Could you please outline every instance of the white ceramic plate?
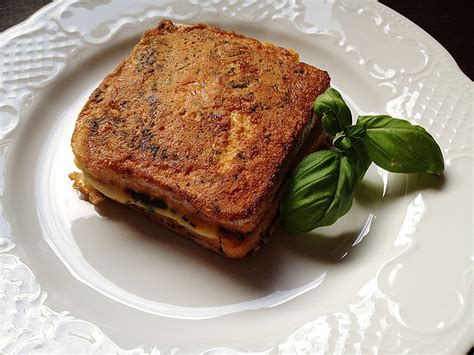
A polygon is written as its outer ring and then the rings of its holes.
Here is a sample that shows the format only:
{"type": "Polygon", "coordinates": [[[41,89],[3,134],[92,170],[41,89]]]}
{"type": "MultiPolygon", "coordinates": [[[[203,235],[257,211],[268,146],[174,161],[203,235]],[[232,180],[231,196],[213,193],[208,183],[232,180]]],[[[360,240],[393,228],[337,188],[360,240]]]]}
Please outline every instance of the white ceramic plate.
{"type": "Polygon", "coordinates": [[[472,343],[473,129],[473,83],[463,75],[447,52],[423,31],[390,9],[373,1],[250,0],[116,1],[55,1],[24,23],[0,34],[0,250],[0,352],[123,352],[196,352],[216,353],[236,351],[298,353],[464,353],[472,343]],[[390,175],[372,165],[350,213],[334,225],[304,236],[290,237],[280,233],[255,256],[239,261],[226,260],[110,202],[96,208],[79,198],[66,175],[74,169],[69,142],[76,116],[93,88],[126,56],[143,32],[165,16],[179,22],[207,22],[298,51],[302,60],[329,71],[335,87],[343,93],[355,113],[388,113],[424,125],[437,139],[447,160],[445,177],[390,175]]]}

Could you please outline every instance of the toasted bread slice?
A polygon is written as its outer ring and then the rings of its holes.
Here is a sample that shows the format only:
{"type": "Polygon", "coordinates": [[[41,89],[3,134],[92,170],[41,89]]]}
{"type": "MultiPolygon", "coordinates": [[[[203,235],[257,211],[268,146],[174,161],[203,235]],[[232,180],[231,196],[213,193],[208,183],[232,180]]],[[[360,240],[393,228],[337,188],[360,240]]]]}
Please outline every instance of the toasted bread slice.
{"type": "Polygon", "coordinates": [[[199,242],[233,257],[243,256],[256,246],[266,233],[275,217],[278,193],[288,169],[312,131],[316,131],[309,145],[318,145],[322,138],[320,124],[312,113],[312,103],[329,85],[330,79],[327,73],[300,61],[294,52],[231,32],[205,25],[176,25],[164,19],[157,28],[147,31],[127,59],[108,75],[92,94],[78,117],[71,141],[77,164],[83,171],[89,185],[111,198],[153,214],[162,223],[200,238],[214,239],[214,242],[199,242]],[[230,235],[241,243],[227,243],[226,235],[230,235]],[[254,236],[250,244],[245,236],[254,236]]]}

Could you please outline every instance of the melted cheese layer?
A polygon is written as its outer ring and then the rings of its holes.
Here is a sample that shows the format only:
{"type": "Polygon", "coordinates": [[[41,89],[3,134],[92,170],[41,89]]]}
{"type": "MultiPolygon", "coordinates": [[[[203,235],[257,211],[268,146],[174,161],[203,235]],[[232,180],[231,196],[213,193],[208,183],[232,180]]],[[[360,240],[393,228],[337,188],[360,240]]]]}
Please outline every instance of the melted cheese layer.
{"type": "Polygon", "coordinates": [[[204,237],[211,239],[219,239],[218,228],[214,225],[208,224],[200,218],[199,225],[194,226],[184,219],[184,214],[177,210],[175,214],[168,209],[152,208],[136,200],[129,194],[121,189],[109,184],[104,184],[92,178],[84,172],[84,179],[95,189],[107,197],[122,204],[132,204],[150,211],[150,210],[159,215],[164,216],[173,220],[182,226],[204,237]]]}

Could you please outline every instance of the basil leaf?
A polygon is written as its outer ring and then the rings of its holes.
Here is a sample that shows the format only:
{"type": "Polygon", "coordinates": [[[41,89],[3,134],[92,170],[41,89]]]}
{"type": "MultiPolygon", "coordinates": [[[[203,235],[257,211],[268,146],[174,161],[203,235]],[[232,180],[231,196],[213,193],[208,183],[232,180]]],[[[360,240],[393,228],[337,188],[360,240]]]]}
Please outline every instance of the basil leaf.
{"type": "Polygon", "coordinates": [[[401,119],[397,119],[384,115],[378,116],[359,116],[357,125],[364,125],[366,130],[364,139],[362,139],[364,147],[369,157],[376,164],[389,171],[399,173],[427,173],[440,175],[444,169],[444,162],[441,150],[432,136],[421,126],[413,125],[409,122],[401,119]]]}
{"type": "Polygon", "coordinates": [[[331,225],[349,210],[352,204],[354,190],[359,180],[357,171],[349,157],[340,152],[329,150],[325,150],[310,154],[301,162],[291,176],[280,205],[280,214],[282,218],[283,226],[288,232],[294,233],[311,231],[317,227],[331,225]]]}
{"type": "Polygon", "coordinates": [[[316,114],[321,118],[323,127],[326,132],[334,137],[339,132],[352,123],[352,118],[350,110],[342,98],[338,91],[332,88],[328,88],[325,92],[316,98],[313,108],[316,114]]]}

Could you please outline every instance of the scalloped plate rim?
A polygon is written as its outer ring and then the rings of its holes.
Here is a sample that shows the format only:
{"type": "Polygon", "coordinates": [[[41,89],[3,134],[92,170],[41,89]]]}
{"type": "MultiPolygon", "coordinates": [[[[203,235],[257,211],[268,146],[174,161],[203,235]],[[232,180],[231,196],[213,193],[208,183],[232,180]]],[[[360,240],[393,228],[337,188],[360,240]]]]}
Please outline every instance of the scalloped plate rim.
{"type": "MultiPolygon", "coordinates": [[[[461,70],[455,60],[451,55],[438,41],[417,25],[402,15],[383,4],[375,3],[380,7],[398,17],[402,20],[406,22],[422,35],[436,47],[447,62],[453,74],[458,76],[458,79],[465,82],[464,85],[473,85],[472,81],[461,70]]],[[[13,36],[19,33],[27,33],[30,26],[34,25],[36,21],[48,16],[49,12],[57,7],[69,4],[59,2],[53,2],[45,6],[24,21],[8,29],[0,34],[0,43],[3,43],[9,36],[13,36]]],[[[12,133],[8,132],[7,137],[12,133]]],[[[58,77],[51,81],[54,82],[58,77]]],[[[51,83],[46,84],[51,86],[51,83]]],[[[114,36],[118,34],[115,32],[114,36]]],[[[121,28],[118,32],[122,30],[121,28]]]]}

